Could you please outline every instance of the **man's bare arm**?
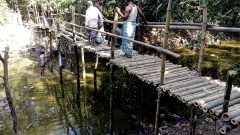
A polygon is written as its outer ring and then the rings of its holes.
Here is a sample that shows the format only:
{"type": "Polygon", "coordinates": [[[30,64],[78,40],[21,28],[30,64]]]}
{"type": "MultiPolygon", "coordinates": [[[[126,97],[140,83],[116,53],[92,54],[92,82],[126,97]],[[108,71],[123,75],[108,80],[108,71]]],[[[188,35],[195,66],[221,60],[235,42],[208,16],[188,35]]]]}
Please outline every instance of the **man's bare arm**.
{"type": "Polygon", "coordinates": [[[123,15],[118,7],[116,7],[116,9],[117,13],[123,18],[126,20],[128,19],[126,18],[128,18],[130,13],[132,9],[128,6],[125,8],[124,14],[123,15]]]}
{"type": "Polygon", "coordinates": [[[146,21],[145,16],[144,15],[139,7],[137,7],[138,11],[138,13],[142,18],[145,23],[146,21]]]}

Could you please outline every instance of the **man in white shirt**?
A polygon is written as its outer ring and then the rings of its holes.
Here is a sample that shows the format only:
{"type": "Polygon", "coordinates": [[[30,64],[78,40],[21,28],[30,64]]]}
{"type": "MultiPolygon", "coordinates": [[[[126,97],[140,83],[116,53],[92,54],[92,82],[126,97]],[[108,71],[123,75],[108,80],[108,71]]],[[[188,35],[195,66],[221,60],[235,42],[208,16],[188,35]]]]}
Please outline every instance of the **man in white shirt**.
{"type": "MultiPolygon", "coordinates": [[[[101,12],[98,10],[99,9],[93,6],[93,2],[91,1],[89,1],[87,2],[88,8],[86,12],[85,25],[85,27],[89,27],[95,29],[100,29],[103,25],[103,18],[101,12]]],[[[97,32],[96,31],[88,30],[87,31],[90,44],[95,45],[95,40],[97,36],[97,32]]]]}

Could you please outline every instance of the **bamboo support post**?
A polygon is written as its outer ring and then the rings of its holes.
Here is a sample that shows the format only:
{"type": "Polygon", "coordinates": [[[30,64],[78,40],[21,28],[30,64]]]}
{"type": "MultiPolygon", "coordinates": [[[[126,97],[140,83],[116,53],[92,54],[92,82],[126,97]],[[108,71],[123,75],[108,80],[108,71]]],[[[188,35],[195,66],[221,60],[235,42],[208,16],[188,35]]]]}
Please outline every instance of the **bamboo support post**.
{"type": "MultiPolygon", "coordinates": [[[[114,65],[112,64],[110,64],[110,86],[111,84],[110,93],[110,97],[109,112],[110,121],[109,122],[109,127],[110,135],[113,135],[113,112],[112,108],[113,110],[112,102],[113,98],[114,84],[114,65]]],[[[112,33],[115,34],[116,32],[118,18],[118,14],[119,13],[115,12],[114,21],[112,33]]],[[[114,55],[115,41],[117,39],[113,38],[112,37],[111,49],[111,53],[110,58],[113,59],[114,59],[114,55]]]]}
{"type": "Polygon", "coordinates": [[[62,58],[61,54],[62,56],[61,49],[61,44],[60,37],[57,37],[58,43],[58,51],[59,65],[59,74],[60,80],[59,78],[60,84],[63,84],[63,80],[62,67],[62,62],[61,58],[62,60],[61,56],[62,58]]]}
{"type": "MultiPolygon", "coordinates": [[[[198,76],[201,76],[202,67],[203,55],[206,42],[206,36],[207,20],[207,5],[206,2],[203,6],[203,21],[202,30],[201,45],[199,57],[198,66],[198,76]]],[[[195,132],[191,132],[190,134],[193,135],[191,134],[195,134],[195,132]]],[[[194,105],[192,105],[192,109],[194,109],[194,105]]],[[[194,128],[194,129],[197,127],[193,127],[190,129],[194,128]]],[[[191,114],[193,115],[192,112],[191,114]]],[[[194,131],[196,130],[191,130],[194,131]]]]}
{"type": "Polygon", "coordinates": [[[82,65],[83,79],[84,80],[86,80],[86,74],[85,61],[85,57],[84,52],[85,54],[84,49],[85,48],[81,47],[81,51],[82,65]]]}
{"type": "Polygon", "coordinates": [[[237,75],[237,72],[232,70],[231,70],[229,71],[228,72],[227,80],[224,96],[223,109],[223,113],[228,112],[228,106],[231,93],[232,89],[233,80],[235,75],[237,75]]]}
{"type": "MultiPolygon", "coordinates": [[[[118,17],[118,13],[115,11],[114,21],[113,26],[112,34],[115,34],[116,32],[118,17]]],[[[114,57],[114,51],[115,47],[116,37],[114,37],[112,38],[111,49],[111,55],[110,55],[113,60],[114,57]]]]}
{"type": "Polygon", "coordinates": [[[194,105],[192,105],[191,108],[190,124],[190,135],[195,135],[195,131],[197,122],[195,121],[197,121],[196,110],[194,105]]]}
{"type": "MultiPolygon", "coordinates": [[[[76,25],[72,25],[72,35],[73,33],[72,37],[73,35],[72,39],[73,37],[73,42],[77,41],[76,40],[76,34],[75,36],[76,32],[75,34],[76,30],[75,26],[76,25]]],[[[72,18],[71,22],[74,24],[75,24],[75,8],[73,5],[72,10],[72,18]]]]}
{"type": "Polygon", "coordinates": [[[206,36],[207,20],[207,6],[205,3],[203,6],[203,22],[202,29],[201,42],[201,46],[199,54],[198,69],[198,75],[201,76],[202,67],[203,59],[204,50],[206,45],[206,36]]]}
{"type": "MultiPolygon", "coordinates": [[[[168,3],[167,11],[166,20],[165,34],[164,37],[163,49],[165,49],[167,47],[169,32],[169,28],[171,16],[172,0],[169,0],[168,3]]],[[[159,92],[158,90],[157,106],[156,111],[155,122],[154,135],[157,135],[158,133],[158,122],[159,118],[160,106],[160,102],[162,94],[161,93],[161,89],[159,92]]],[[[166,55],[165,53],[162,54],[161,67],[161,72],[160,81],[160,85],[161,87],[164,83],[165,66],[166,55]]]]}
{"type": "Polygon", "coordinates": [[[53,73],[53,52],[52,39],[52,32],[49,28],[49,35],[50,49],[50,72],[53,73]]]}
{"type": "Polygon", "coordinates": [[[79,56],[78,49],[76,45],[74,45],[75,59],[76,66],[76,70],[77,84],[77,92],[76,99],[76,103],[80,109],[80,92],[81,94],[80,85],[80,72],[79,74],[80,70],[79,61],[79,56]]]}
{"type": "Polygon", "coordinates": [[[109,106],[110,104],[109,109],[109,129],[110,135],[113,135],[113,104],[112,102],[113,98],[114,84],[114,65],[112,64],[110,64],[110,87],[111,85],[110,92],[110,102],[109,106]]]}
{"type": "Polygon", "coordinates": [[[100,56],[96,55],[96,61],[94,65],[94,85],[95,93],[97,90],[97,73],[98,61],[99,57],[100,56]]]}

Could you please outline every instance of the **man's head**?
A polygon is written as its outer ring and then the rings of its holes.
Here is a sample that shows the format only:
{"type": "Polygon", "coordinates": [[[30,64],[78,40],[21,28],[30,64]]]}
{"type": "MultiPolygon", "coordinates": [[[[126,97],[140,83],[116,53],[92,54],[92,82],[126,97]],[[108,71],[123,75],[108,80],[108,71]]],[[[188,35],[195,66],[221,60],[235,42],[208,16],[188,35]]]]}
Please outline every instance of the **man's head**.
{"type": "Polygon", "coordinates": [[[98,0],[99,4],[102,5],[103,5],[103,4],[105,0],[98,0]]]}
{"type": "Polygon", "coordinates": [[[133,1],[131,0],[125,0],[125,4],[128,4],[133,1]]]}
{"type": "Polygon", "coordinates": [[[14,11],[17,11],[18,9],[18,5],[16,4],[15,3],[13,7],[14,11]]]}
{"type": "Polygon", "coordinates": [[[93,6],[93,2],[92,1],[88,1],[87,4],[88,7],[93,6]]]}

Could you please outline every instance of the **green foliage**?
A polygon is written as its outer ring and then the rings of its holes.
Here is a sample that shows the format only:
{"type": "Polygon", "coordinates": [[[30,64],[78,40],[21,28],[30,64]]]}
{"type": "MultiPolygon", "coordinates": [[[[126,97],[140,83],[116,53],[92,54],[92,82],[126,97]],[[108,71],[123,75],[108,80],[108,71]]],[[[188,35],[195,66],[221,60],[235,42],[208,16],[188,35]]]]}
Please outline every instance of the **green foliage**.
{"type": "Polygon", "coordinates": [[[231,67],[230,70],[233,70],[238,72],[239,74],[240,72],[240,62],[238,62],[238,63],[231,67]]]}
{"type": "MultiPolygon", "coordinates": [[[[205,3],[207,4],[208,8],[208,14],[209,22],[219,25],[228,26],[232,26],[239,27],[240,25],[240,4],[239,0],[174,0],[172,4],[172,21],[187,22],[202,22],[202,13],[201,6],[205,3]]],[[[167,5],[168,0],[144,0],[142,5],[144,5],[142,8],[144,13],[146,16],[148,21],[165,21],[167,5]]]]}
{"type": "Polygon", "coordinates": [[[0,25],[3,25],[9,23],[11,18],[10,11],[8,7],[7,8],[7,4],[5,0],[0,0],[0,16],[1,14],[0,21],[0,25]]]}

